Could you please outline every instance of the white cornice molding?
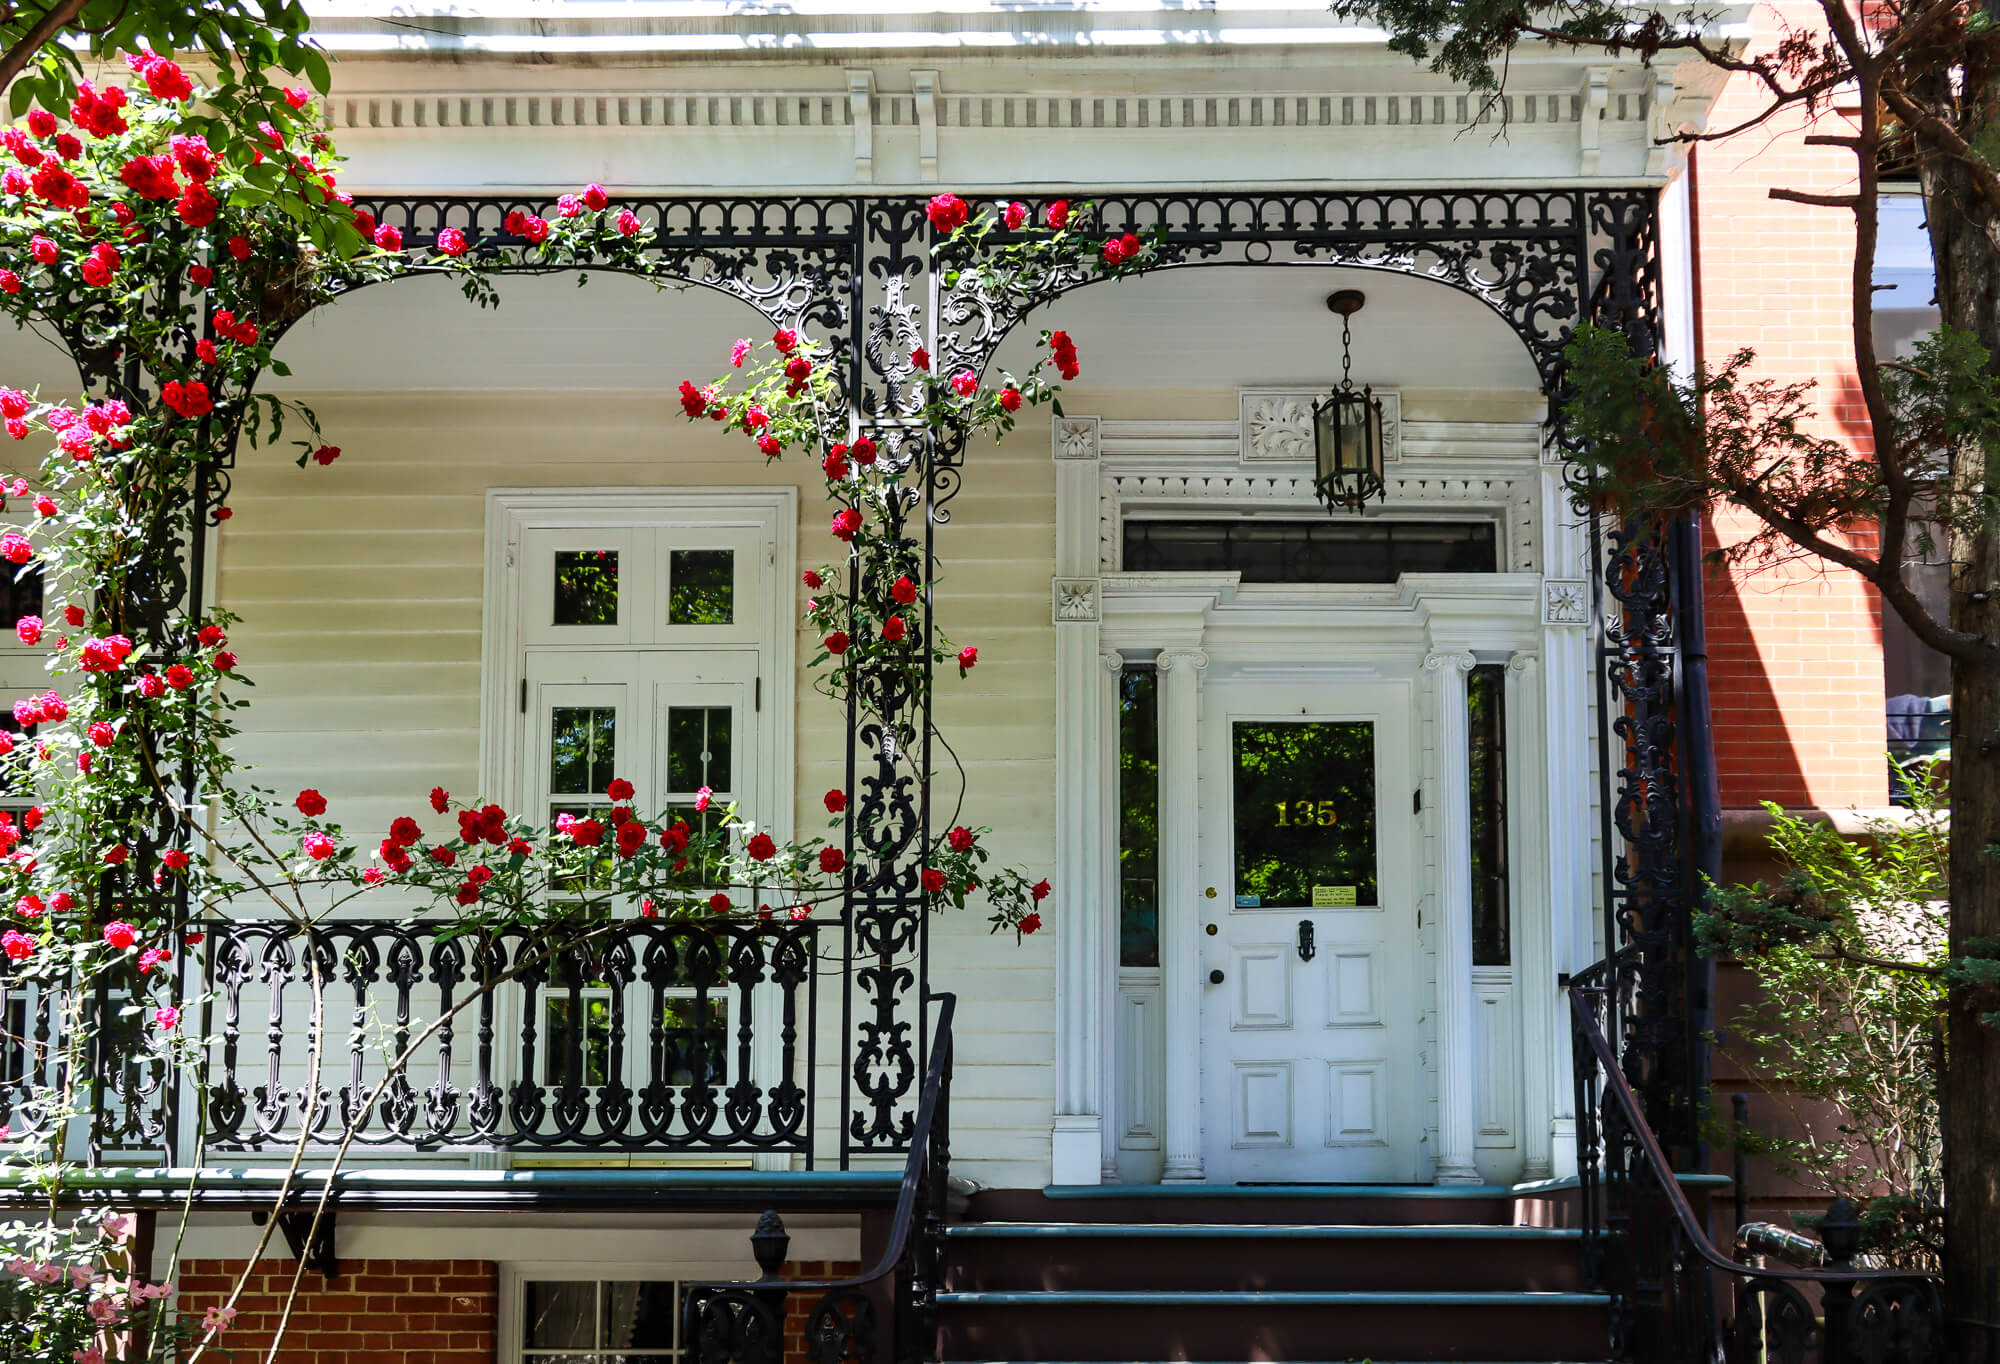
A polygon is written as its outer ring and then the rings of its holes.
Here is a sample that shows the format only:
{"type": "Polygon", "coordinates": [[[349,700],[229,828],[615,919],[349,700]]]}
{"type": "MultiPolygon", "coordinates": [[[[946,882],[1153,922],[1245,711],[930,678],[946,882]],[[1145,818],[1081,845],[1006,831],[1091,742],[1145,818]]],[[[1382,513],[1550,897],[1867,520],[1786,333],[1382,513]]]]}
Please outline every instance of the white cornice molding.
{"type": "MultiPolygon", "coordinates": [[[[933,71],[930,91],[890,92],[874,89],[872,74],[856,70],[845,88],[794,89],[627,90],[586,87],[558,90],[495,88],[448,91],[336,91],[326,102],[327,125],[334,131],[414,135],[446,129],[633,131],[684,129],[772,134],[839,127],[908,128],[925,134],[933,168],[940,129],[999,130],[1017,133],[1105,130],[1130,134],[1202,132],[1264,136],[1280,130],[1339,131],[1342,135],[1402,137],[1423,129],[1454,137],[1469,126],[1506,124],[1518,131],[1547,124],[1580,126],[1588,109],[1578,91],[1511,92],[1495,110],[1482,115],[1478,96],[1464,92],[1262,93],[1142,94],[1127,92],[948,94],[936,89],[933,71]]],[[[1645,90],[1607,93],[1602,122],[1648,124],[1653,120],[1652,96],[1645,90]]]]}

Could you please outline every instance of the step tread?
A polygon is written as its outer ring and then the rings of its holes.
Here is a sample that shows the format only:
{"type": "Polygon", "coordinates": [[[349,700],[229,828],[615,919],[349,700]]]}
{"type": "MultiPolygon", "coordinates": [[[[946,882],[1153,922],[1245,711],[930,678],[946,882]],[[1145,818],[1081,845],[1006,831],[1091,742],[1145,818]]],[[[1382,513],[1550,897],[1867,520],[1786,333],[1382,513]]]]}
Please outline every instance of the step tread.
{"type": "Polygon", "coordinates": [[[1482,1224],[1424,1224],[1412,1225],[1158,1222],[1126,1223],[984,1221],[956,1224],[946,1227],[946,1237],[976,1239],[1095,1238],[1263,1238],[1445,1240],[1581,1240],[1581,1230],[1482,1224]]]}
{"type": "Polygon", "coordinates": [[[963,1306],[1190,1306],[1213,1307],[1286,1306],[1469,1306],[1604,1306],[1611,1300],[1608,1294],[1543,1290],[1473,1291],[1302,1291],[980,1290],[939,1292],[938,1303],[963,1306]]]}

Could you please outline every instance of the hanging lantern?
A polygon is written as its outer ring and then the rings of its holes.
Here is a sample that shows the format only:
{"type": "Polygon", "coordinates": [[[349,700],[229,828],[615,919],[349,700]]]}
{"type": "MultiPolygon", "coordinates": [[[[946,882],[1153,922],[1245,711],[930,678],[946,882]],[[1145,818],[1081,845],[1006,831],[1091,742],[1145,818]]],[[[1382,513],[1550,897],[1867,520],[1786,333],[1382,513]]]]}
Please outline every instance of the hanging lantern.
{"type": "Polygon", "coordinates": [[[1340,290],[1327,297],[1327,307],[1342,318],[1343,371],[1339,386],[1313,406],[1316,465],[1315,491],[1330,510],[1341,505],[1360,513],[1369,499],[1384,496],[1382,406],[1366,385],[1357,390],[1351,380],[1351,316],[1365,305],[1365,295],[1358,290],[1340,290]]]}

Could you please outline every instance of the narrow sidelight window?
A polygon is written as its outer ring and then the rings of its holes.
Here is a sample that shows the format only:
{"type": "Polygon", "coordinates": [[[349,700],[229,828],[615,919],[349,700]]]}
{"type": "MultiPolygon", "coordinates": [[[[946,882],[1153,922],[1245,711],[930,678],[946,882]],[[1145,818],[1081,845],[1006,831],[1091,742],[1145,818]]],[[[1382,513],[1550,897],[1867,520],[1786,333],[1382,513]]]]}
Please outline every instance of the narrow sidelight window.
{"type": "Polygon", "coordinates": [[[1504,711],[1504,667],[1495,663],[1475,667],[1468,681],[1468,763],[1470,780],[1473,959],[1475,966],[1502,966],[1511,964],[1510,917],[1507,865],[1507,807],[1504,711]]]}
{"type": "Polygon", "coordinates": [[[1157,672],[1149,666],[1127,666],[1120,676],[1119,776],[1120,818],[1120,965],[1126,967],[1157,967],[1159,963],[1158,918],[1158,739],[1157,672]]]}

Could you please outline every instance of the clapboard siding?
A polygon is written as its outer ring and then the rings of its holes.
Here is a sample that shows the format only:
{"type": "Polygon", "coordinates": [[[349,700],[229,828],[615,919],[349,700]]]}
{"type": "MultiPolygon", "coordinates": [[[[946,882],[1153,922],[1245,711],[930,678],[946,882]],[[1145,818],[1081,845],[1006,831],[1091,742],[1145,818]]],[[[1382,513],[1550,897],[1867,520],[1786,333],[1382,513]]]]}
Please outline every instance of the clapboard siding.
{"type": "MultiPolygon", "coordinates": [[[[801,458],[768,467],[739,440],[683,425],[671,398],[646,393],[325,394],[309,398],[344,457],[330,468],[297,469],[279,452],[246,452],[239,465],[217,553],[219,603],[242,617],[233,639],[254,687],[239,746],[261,782],[285,794],[316,785],[357,840],[370,845],[396,814],[430,815],[423,798],[433,784],[470,796],[478,778],[485,491],[490,487],[799,486],[799,563],[809,567],[838,559],[816,469],[801,458]]],[[[941,619],[952,641],[980,647],[980,665],[966,680],[940,669],[939,720],[967,767],[970,791],[960,818],[992,826],[995,857],[1041,875],[1053,872],[1053,630],[1048,621],[1054,496],[1046,427],[1029,423],[1000,447],[982,451],[939,536],[941,619]]],[[[1019,945],[972,913],[933,921],[934,983],[961,995],[955,1154],[969,1177],[991,1184],[1037,1186],[1046,1181],[1048,1129],[1053,1106],[1054,928],[1019,945]]],[[[841,780],[844,746],[840,712],[800,677],[796,713],[796,829],[807,834],[826,827],[820,794],[841,780]]],[[[830,1060],[821,1067],[821,1122],[831,1123],[839,1075],[830,1060]]],[[[937,783],[942,819],[959,797],[955,773],[946,764],[937,783]]],[[[816,651],[817,641],[800,636],[801,660],[816,651]]],[[[381,912],[402,908],[385,895],[381,912]]]]}

